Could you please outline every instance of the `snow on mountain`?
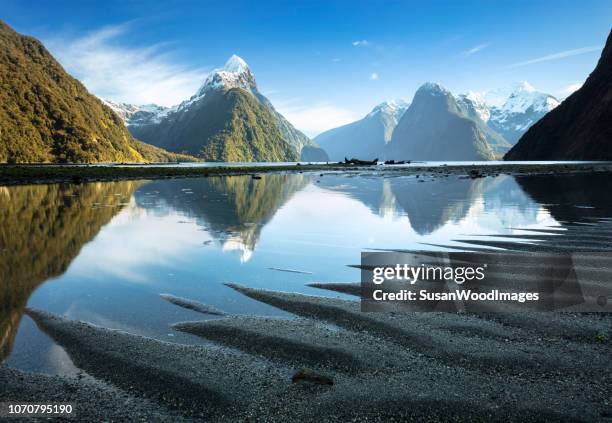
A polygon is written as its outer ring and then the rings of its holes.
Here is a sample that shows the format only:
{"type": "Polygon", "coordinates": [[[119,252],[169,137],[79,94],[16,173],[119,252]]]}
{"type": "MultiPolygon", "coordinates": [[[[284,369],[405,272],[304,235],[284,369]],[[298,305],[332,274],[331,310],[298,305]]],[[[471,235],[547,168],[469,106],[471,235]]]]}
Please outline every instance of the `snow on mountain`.
{"type": "Polygon", "coordinates": [[[532,93],[536,92],[536,90],[531,84],[526,81],[520,81],[510,85],[479,93],[479,95],[484,102],[491,107],[502,107],[512,95],[532,93]]]}
{"type": "Polygon", "coordinates": [[[460,105],[464,106],[468,110],[468,114],[472,116],[476,116],[484,122],[488,122],[491,114],[489,106],[486,104],[482,98],[482,96],[477,93],[471,91],[466,94],[461,94],[455,97],[460,105]]]}
{"type": "Polygon", "coordinates": [[[256,93],[257,89],[255,78],[247,64],[242,58],[234,54],[227,61],[223,67],[215,70],[209,75],[193,97],[183,102],[178,106],[178,110],[183,109],[198,101],[204,97],[209,90],[224,89],[240,88],[256,93]]]}
{"type": "Polygon", "coordinates": [[[547,113],[559,105],[559,100],[548,94],[537,91],[532,85],[525,80],[509,86],[485,92],[471,92],[457,96],[458,102],[462,104],[466,110],[477,115],[493,129],[502,135],[506,140],[512,144],[516,143],[522,134],[547,113]]]}
{"type": "MultiPolygon", "coordinates": [[[[300,153],[304,153],[301,160],[309,160],[326,161],[327,157],[325,153],[305,135],[298,130],[279,113],[275,109],[270,100],[261,94],[258,90],[255,78],[246,62],[237,55],[232,55],[227,61],[223,67],[216,69],[210,73],[195,94],[178,105],[170,108],[166,108],[154,105],[136,106],[122,103],[104,102],[119,114],[129,128],[134,130],[133,134],[142,138],[146,135],[141,129],[150,124],[158,124],[165,120],[176,121],[185,113],[194,111],[203,104],[208,95],[212,93],[219,94],[231,89],[240,89],[251,93],[259,103],[272,113],[276,125],[280,130],[284,139],[300,153]]],[[[147,134],[152,131],[146,130],[147,134]]]]}
{"type": "Polygon", "coordinates": [[[377,117],[382,124],[383,128],[383,138],[386,144],[391,140],[393,130],[397,125],[401,117],[410,104],[400,99],[392,100],[386,101],[376,106],[365,118],[373,118],[377,117]]]}
{"type": "Polygon", "coordinates": [[[410,104],[400,99],[395,99],[393,100],[389,100],[379,104],[375,107],[372,110],[367,116],[373,116],[380,113],[388,115],[396,119],[402,116],[401,115],[406,109],[410,104]]]}
{"type": "Polygon", "coordinates": [[[510,143],[515,144],[522,135],[536,122],[560,104],[556,98],[550,95],[536,91],[532,86],[524,82],[517,85],[503,104],[499,107],[495,106],[491,108],[491,117],[488,123],[494,129],[503,135],[510,143]]]}
{"type": "Polygon", "coordinates": [[[158,123],[172,111],[176,108],[169,108],[153,104],[141,105],[134,105],[126,103],[118,103],[103,99],[100,99],[103,103],[112,109],[116,113],[117,113],[127,126],[134,126],[158,123]]]}
{"type": "Polygon", "coordinates": [[[522,82],[517,84],[505,101],[499,108],[501,112],[510,113],[525,113],[529,108],[533,108],[534,111],[546,113],[561,103],[554,97],[550,95],[536,91],[535,88],[526,82],[522,82]]]}

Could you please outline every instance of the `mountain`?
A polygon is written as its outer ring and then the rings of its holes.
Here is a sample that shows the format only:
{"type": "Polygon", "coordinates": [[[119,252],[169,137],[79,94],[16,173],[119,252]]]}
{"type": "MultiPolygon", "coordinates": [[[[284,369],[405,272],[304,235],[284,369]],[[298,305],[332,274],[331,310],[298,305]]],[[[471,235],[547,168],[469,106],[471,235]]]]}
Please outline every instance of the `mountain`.
{"type": "Polygon", "coordinates": [[[483,93],[470,93],[457,96],[458,102],[462,103],[467,109],[473,109],[472,113],[476,115],[494,131],[505,139],[510,146],[514,145],[518,140],[530,127],[547,113],[559,105],[559,101],[551,95],[537,91],[527,82],[523,81],[506,88],[502,88],[483,93]]]}
{"type": "Polygon", "coordinates": [[[504,160],[612,160],[612,31],[611,31],[598,63],[581,88],[571,95],[528,130],[519,141],[505,156],[504,160]]]}
{"type": "Polygon", "coordinates": [[[460,95],[455,97],[458,106],[464,116],[472,120],[483,135],[497,157],[501,157],[513,146],[507,140],[486,122],[490,122],[491,112],[487,105],[482,101],[468,94],[466,95],[460,95]]]}
{"type": "Polygon", "coordinates": [[[491,114],[490,106],[485,102],[481,95],[473,92],[470,92],[466,94],[461,94],[456,97],[457,102],[464,108],[464,112],[472,119],[479,119],[485,123],[489,121],[491,114]]]}
{"type": "Polygon", "coordinates": [[[87,91],[81,83],[69,75],[38,40],[17,33],[0,20],[0,162],[135,162],[176,160],[177,156],[135,140],[115,113],[87,91]]]}
{"type": "Polygon", "coordinates": [[[386,148],[387,152],[386,157],[398,160],[410,159],[415,160],[492,160],[496,158],[495,152],[487,141],[485,133],[479,128],[479,124],[467,116],[452,94],[440,85],[433,83],[426,83],[418,89],[411,104],[401,118],[393,132],[391,141],[386,148]]]}
{"type": "Polygon", "coordinates": [[[161,119],[174,109],[153,104],[150,104],[139,106],[126,103],[117,103],[103,99],[99,99],[105,104],[118,114],[125,124],[133,126],[143,125],[161,122],[161,119]]]}
{"type": "Polygon", "coordinates": [[[331,160],[337,161],[349,157],[356,157],[366,159],[371,159],[383,156],[383,152],[386,145],[391,139],[393,131],[399,120],[409,105],[401,100],[383,102],[377,106],[366,116],[361,120],[336,128],[326,131],[315,137],[314,141],[322,147],[329,155],[331,160]]]}
{"type": "Polygon", "coordinates": [[[528,129],[545,115],[560,104],[559,100],[550,95],[536,91],[531,85],[526,82],[521,82],[515,86],[511,93],[506,100],[501,106],[491,106],[491,116],[488,122],[489,126],[503,136],[510,143],[514,145],[518,140],[528,129]]]}
{"type": "Polygon", "coordinates": [[[191,98],[172,108],[166,108],[154,105],[138,106],[108,102],[125,122],[135,137],[176,152],[188,152],[212,161],[262,161],[327,160],[326,154],[306,136],[291,125],[258,90],[255,78],[245,61],[234,54],[222,68],[215,70],[191,98]]]}

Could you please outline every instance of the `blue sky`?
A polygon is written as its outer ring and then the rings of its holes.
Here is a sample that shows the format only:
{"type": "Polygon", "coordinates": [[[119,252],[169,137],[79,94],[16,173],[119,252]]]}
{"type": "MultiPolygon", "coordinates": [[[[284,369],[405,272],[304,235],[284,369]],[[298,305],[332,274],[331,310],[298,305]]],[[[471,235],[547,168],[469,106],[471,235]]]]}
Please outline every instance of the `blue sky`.
{"type": "Polygon", "coordinates": [[[311,135],[361,117],[382,100],[397,98],[409,100],[424,81],[437,81],[454,92],[484,91],[507,86],[524,79],[541,91],[563,97],[581,84],[595,66],[612,23],[612,1],[377,1],[159,1],[46,1],[0,0],[0,17],[18,31],[41,39],[69,72],[81,80],[95,94],[118,101],[172,105],[188,97],[197,90],[208,72],[221,66],[233,52],[244,58],[255,74],[261,91],[299,128],[311,135]]]}

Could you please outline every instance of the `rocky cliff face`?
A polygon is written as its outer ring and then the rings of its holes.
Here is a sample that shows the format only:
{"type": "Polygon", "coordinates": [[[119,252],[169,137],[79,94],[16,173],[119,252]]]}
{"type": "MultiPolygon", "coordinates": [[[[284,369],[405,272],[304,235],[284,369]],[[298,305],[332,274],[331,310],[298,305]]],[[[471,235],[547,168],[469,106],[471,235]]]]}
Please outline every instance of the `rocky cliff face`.
{"type": "Polygon", "coordinates": [[[392,140],[388,145],[386,157],[398,159],[449,161],[458,160],[491,160],[497,157],[486,139],[486,135],[479,128],[476,122],[466,116],[453,95],[446,89],[435,83],[426,83],[417,90],[412,103],[403,115],[393,133],[392,140]]]}
{"type": "Polygon", "coordinates": [[[612,160],[612,31],[608,38],[600,59],[595,69],[587,79],[583,86],[535,124],[523,135],[519,141],[505,156],[504,160],[612,160]]]}

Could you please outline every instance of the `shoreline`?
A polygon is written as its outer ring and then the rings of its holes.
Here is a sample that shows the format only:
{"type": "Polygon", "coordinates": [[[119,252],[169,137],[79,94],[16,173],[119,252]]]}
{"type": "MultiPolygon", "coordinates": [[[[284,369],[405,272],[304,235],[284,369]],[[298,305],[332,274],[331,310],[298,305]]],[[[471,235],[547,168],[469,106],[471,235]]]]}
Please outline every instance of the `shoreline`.
{"type": "Polygon", "coordinates": [[[520,175],[610,172],[612,168],[612,162],[592,162],[560,163],[552,162],[548,164],[524,162],[510,162],[502,164],[483,165],[479,164],[449,164],[433,165],[429,164],[405,166],[379,165],[315,164],[275,165],[260,166],[252,165],[238,166],[190,167],[147,165],[83,165],[79,164],[69,165],[41,164],[31,165],[0,165],[0,186],[13,185],[92,182],[126,180],[151,179],[187,178],[199,177],[252,175],[272,173],[313,172],[317,171],[338,172],[378,172],[382,174],[429,174],[433,176],[456,175],[464,175],[474,178],[504,174],[520,175]]]}
{"type": "MultiPolygon", "coordinates": [[[[597,421],[608,417],[606,378],[609,370],[607,341],[601,342],[592,334],[610,331],[610,315],[556,313],[543,316],[537,313],[506,314],[402,313],[361,313],[359,303],[354,301],[251,288],[235,284],[227,285],[251,299],[295,314],[294,320],[251,315],[230,315],[214,320],[177,321],[169,330],[189,333],[212,344],[192,345],[171,343],[77,321],[35,309],[25,310],[38,327],[66,352],[81,372],[75,377],[25,372],[0,366],[0,395],[9,400],[76,402],[78,417],[95,419],[151,419],[181,421],[385,421],[389,419],[424,421],[597,421]],[[106,408],[119,399],[130,405],[124,409],[106,408]],[[572,332],[590,334],[584,338],[573,337],[572,332]],[[310,377],[295,381],[300,371],[310,377]]],[[[322,284],[321,288],[336,290],[338,286],[322,284]]]]}

